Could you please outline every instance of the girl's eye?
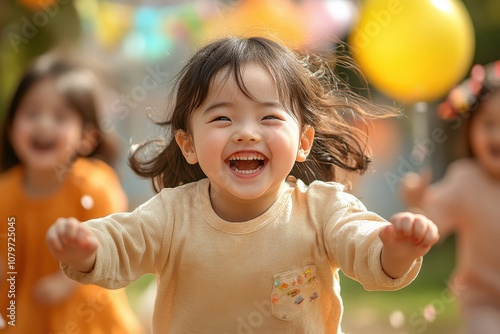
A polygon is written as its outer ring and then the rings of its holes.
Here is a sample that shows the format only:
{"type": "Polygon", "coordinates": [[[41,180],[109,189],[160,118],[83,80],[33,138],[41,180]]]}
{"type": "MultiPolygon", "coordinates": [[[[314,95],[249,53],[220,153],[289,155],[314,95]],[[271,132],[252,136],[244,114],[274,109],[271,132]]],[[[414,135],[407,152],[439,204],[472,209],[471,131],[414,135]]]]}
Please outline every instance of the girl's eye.
{"type": "Polygon", "coordinates": [[[483,119],[482,126],[485,131],[490,131],[494,129],[494,122],[490,121],[492,120],[485,119],[484,121],[483,119]]]}
{"type": "Polygon", "coordinates": [[[36,119],[39,115],[40,113],[35,109],[28,109],[28,110],[24,112],[25,117],[27,117],[29,119],[36,119]]]}
{"type": "Polygon", "coordinates": [[[230,121],[230,119],[228,117],[224,116],[220,116],[215,118],[211,121],[213,122],[216,121],[230,121]]]}
{"type": "Polygon", "coordinates": [[[269,120],[278,119],[278,120],[281,119],[277,116],[271,115],[267,115],[269,116],[266,116],[262,119],[265,120],[269,120]]]}
{"type": "Polygon", "coordinates": [[[57,122],[61,123],[65,123],[73,121],[74,119],[78,119],[79,116],[77,111],[75,109],[69,108],[65,106],[57,109],[55,111],[54,117],[57,122]]]}
{"type": "Polygon", "coordinates": [[[68,118],[68,116],[64,113],[58,113],[55,117],[56,121],[60,123],[65,123],[68,118]]]}

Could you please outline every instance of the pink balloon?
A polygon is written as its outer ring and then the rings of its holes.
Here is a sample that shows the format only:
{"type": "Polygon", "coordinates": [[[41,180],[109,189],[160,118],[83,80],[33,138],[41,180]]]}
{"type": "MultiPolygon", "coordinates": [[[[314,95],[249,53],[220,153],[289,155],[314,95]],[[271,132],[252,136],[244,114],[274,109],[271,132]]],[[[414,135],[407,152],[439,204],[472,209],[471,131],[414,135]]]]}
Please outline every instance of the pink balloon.
{"type": "Polygon", "coordinates": [[[340,38],[346,37],[351,28],[352,28],[357,17],[358,9],[357,5],[351,0],[324,0],[324,4],[326,9],[332,17],[335,24],[334,33],[340,38]]]}
{"type": "Polygon", "coordinates": [[[303,2],[302,9],[306,18],[308,31],[307,46],[312,49],[324,49],[332,46],[336,40],[342,39],[346,36],[353,24],[357,15],[357,7],[352,1],[346,0],[308,0],[303,2]]]}

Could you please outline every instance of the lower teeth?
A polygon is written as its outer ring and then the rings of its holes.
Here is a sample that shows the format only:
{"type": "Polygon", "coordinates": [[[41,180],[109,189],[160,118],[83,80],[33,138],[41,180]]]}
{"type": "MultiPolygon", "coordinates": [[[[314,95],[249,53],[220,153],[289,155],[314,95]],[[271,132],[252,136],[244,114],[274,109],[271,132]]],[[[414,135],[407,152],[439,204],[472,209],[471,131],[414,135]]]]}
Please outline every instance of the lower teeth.
{"type": "Polygon", "coordinates": [[[260,170],[261,168],[262,170],[262,166],[258,166],[256,169],[252,170],[239,170],[239,169],[235,167],[233,170],[238,173],[245,174],[251,174],[256,172],[260,170]]]}

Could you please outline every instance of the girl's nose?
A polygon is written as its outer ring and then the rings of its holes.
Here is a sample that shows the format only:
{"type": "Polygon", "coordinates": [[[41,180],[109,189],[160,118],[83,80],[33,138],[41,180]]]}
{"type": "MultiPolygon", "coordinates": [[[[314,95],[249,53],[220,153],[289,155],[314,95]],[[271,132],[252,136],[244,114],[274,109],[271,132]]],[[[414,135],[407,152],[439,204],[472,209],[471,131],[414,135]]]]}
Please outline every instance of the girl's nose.
{"type": "Polygon", "coordinates": [[[259,130],[257,126],[253,125],[246,124],[239,127],[238,128],[235,132],[233,136],[233,140],[239,142],[256,142],[260,141],[262,137],[259,130]]]}
{"type": "Polygon", "coordinates": [[[54,123],[54,121],[50,115],[42,115],[38,118],[37,123],[38,127],[42,129],[50,129],[54,123]]]}

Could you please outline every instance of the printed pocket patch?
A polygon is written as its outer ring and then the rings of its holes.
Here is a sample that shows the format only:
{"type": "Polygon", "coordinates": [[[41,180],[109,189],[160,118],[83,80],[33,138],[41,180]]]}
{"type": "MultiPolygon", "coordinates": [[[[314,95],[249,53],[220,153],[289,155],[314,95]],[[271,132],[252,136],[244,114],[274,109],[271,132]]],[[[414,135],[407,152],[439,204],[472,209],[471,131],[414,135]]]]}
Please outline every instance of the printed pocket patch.
{"type": "Polygon", "coordinates": [[[315,265],[308,265],[301,268],[273,275],[273,287],[271,296],[272,308],[272,312],[274,316],[282,320],[289,321],[294,319],[304,311],[308,304],[315,302],[319,295],[319,283],[315,265]]]}

